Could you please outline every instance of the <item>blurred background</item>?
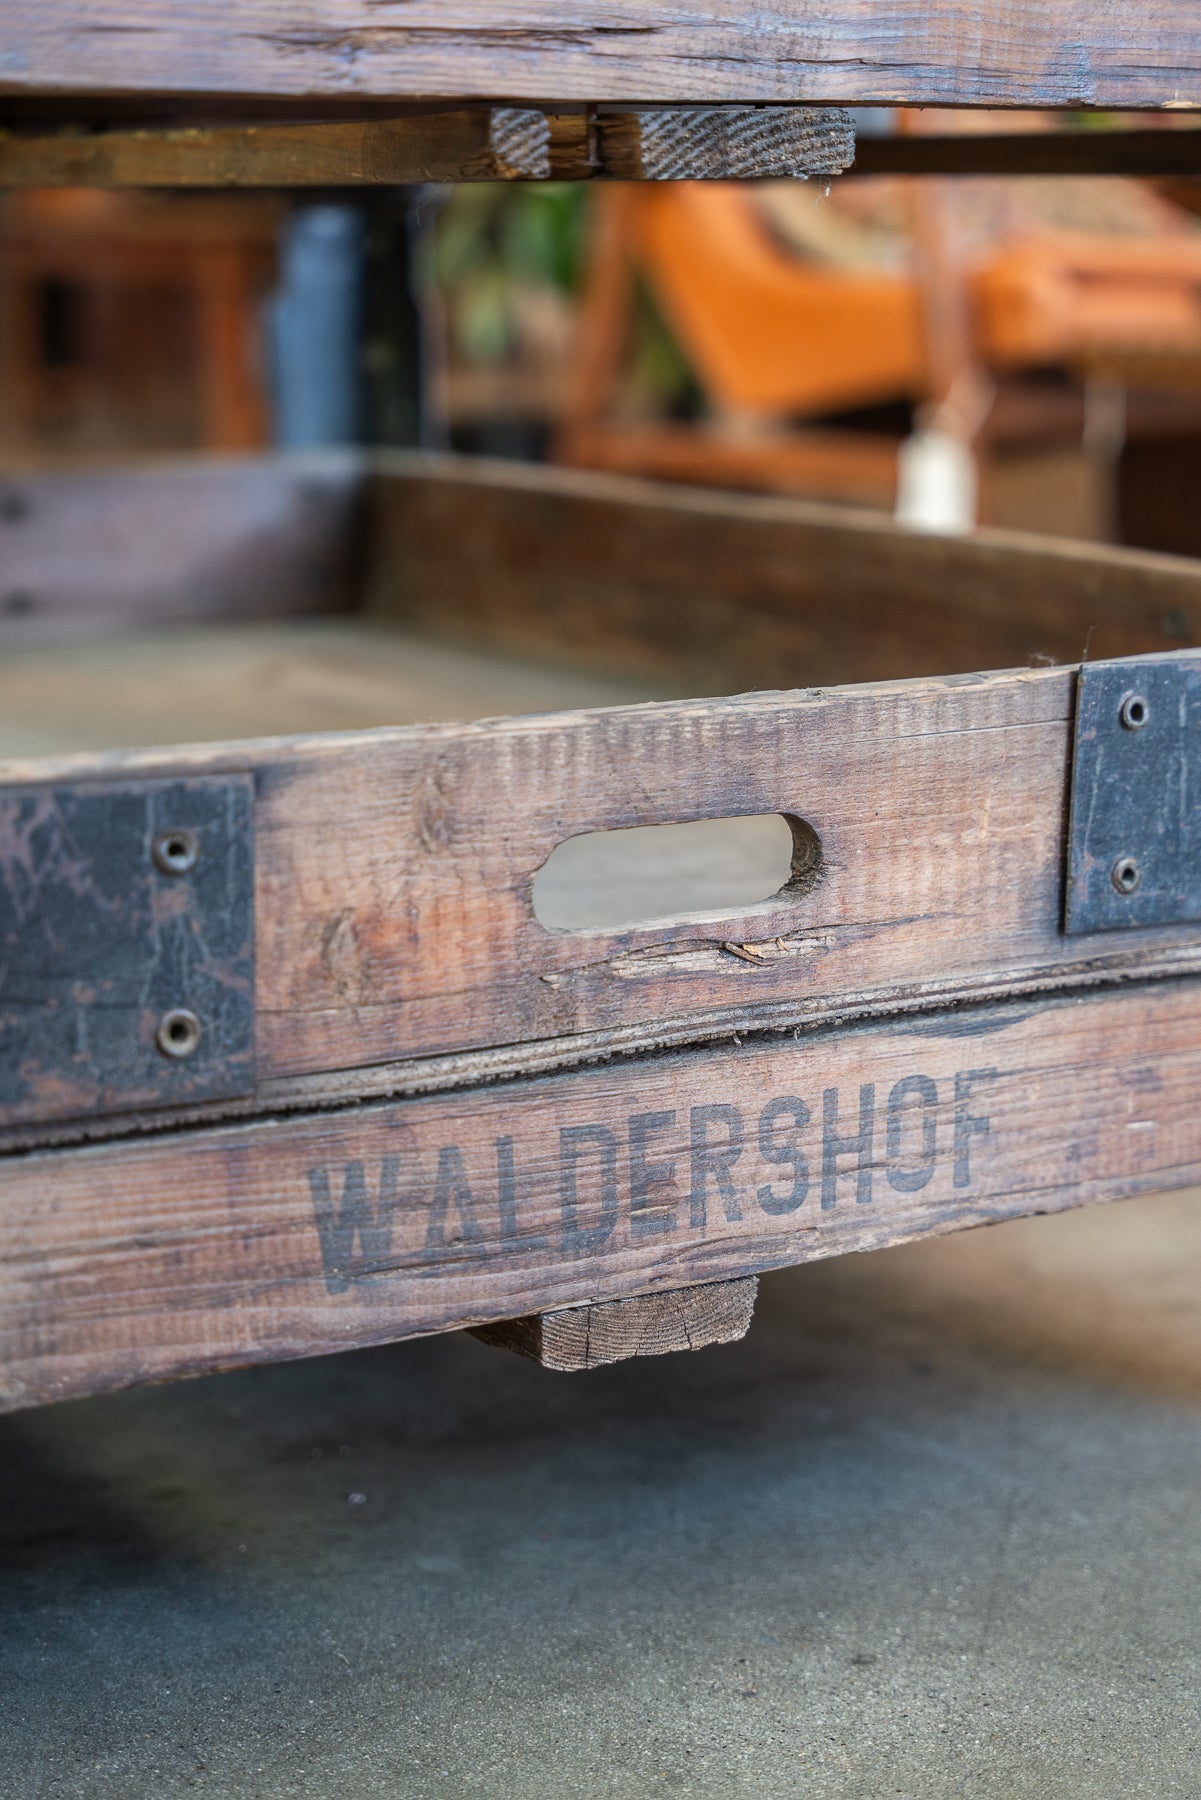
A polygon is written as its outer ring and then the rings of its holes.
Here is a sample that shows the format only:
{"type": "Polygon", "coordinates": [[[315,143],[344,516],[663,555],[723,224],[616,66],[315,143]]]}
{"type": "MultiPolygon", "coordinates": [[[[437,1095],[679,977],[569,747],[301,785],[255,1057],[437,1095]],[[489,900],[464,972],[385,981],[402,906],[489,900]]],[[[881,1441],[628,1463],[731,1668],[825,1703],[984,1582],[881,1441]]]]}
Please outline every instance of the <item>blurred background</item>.
{"type": "MultiPolygon", "coordinates": [[[[1183,553],[1201,553],[1201,184],[1102,177],[849,177],[831,183],[498,184],[291,195],[52,191],[8,192],[0,202],[0,465],[11,468],[192,450],[227,451],[340,444],[418,445],[813,497],[954,529],[978,522],[1183,553]]],[[[1038,119],[1014,114],[939,115],[938,132],[1039,128],[1038,119]]],[[[922,129],[925,116],[874,112],[857,118],[859,138],[922,129]]],[[[1074,129],[1106,130],[1107,118],[1092,115],[1074,129]]]]}

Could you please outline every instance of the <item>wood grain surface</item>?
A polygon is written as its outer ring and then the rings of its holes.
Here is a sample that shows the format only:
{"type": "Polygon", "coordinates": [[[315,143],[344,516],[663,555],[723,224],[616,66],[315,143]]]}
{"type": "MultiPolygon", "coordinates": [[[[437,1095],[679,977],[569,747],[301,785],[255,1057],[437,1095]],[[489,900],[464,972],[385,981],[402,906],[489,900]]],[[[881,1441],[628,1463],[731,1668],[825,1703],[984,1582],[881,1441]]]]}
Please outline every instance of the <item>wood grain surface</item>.
{"type": "Polygon", "coordinates": [[[653,679],[703,695],[765,685],[815,685],[1016,666],[1037,659],[1061,663],[1162,651],[1201,641],[1201,563],[1186,559],[987,529],[962,537],[913,533],[886,518],[806,501],[706,492],[617,476],[397,452],[373,457],[367,495],[371,549],[365,602],[373,615],[419,625],[467,643],[653,679]]]}
{"type": "Polygon", "coordinates": [[[458,110],[388,119],[222,125],[94,132],[65,131],[0,134],[0,186],[196,187],[205,188],[375,185],[498,179],[504,176],[490,145],[490,115],[488,109],[458,110]]]}
{"type": "Polygon", "coordinates": [[[1201,173],[1201,131],[1126,129],[886,136],[855,140],[848,114],[837,108],[726,106],[709,109],[678,107],[524,114],[542,122],[536,154],[506,155],[510,140],[498,130],[518,109],[465,108],[299,123],[261,118],[255,123],[80,130],[45,124],[0,133],[0,187],[100,186],[231,188],[382,185],[514,179],[751,179],[838,174],[1114,174],[1188,177],[1201,173]]]}
{"type": "MultiPolygon", "coordinates": [[[[300,122],[288,121],[96,130],[28,129],[0,133],[0,187],[55,187],[59,186],[236,188],[385,185],[512,180],[587,179],[605,172],[605,142],[586,109],[559,115],[536,108],[474,108],[410,111],[394,116],[300,122]]],[[[777,118],[776,134],[804,169],[831,173],[851,162],[855,140],[845,112],[789,108],[764,110],[763,119],[777,118]],[[841,121],[832,131],[826,119],[841,121]]],[[[740,168],[720,152],[727,112],[744,121],[749,108],[704,113],[712,125],[695,131],[676,174],[795,173],[763,146],[759,159],[740,168]]],[[[623,178],[641,178],[642,121],[656,115],[633,113],[614,123],[614,171],[623,178]]],[[[696,109],[673,109],[673,115],[693,120],[696,109]]]]}
{"type": "Polygon", "coordinates": [[[473,1335],[491,1346],[512,1351],[560,1372],[578,1372],[638,1357],[697,1350],[742,1339],[749,1329],[757,1296],[758,1276],[750,1276],[531,1315],[473,1328],[473,1335]]]}
{"type": "Polygon", "coordinates": [[[240,5],[180,6],[177,0],[39,0],[36,5],[8,5],[0,61],[0,88],[15,93],[145,93],[325,96],[454,96],[525,100],[751,101],[1107,107],[1181,107],[1201,102],[1201,25],[1194,7],[1169,0],[1101,7],[1074,0],[1048,7],[1033,0],[924,0],[882,7],[877,0],[851,0],[820,12],[799,0],[719,5],[716,0],[612,0],[585,16],[561,0],[383,0],[315,0],[299,12],[293,0],[242,0],[240,5]]]}
{"type": "Polygon", "coordinates": [[[325,452],[308,455],[163,459],[160,463],[71,470],[0,470],[0,648],[81,632],[206,619],[273,618],[337,610],[351,601],[361,472],[354,456],[325,452]]]}
{"type": "Polygon", "coordinates": [[[1201,928],[1185,926],[1063,937],[1063,860],[1074,677],[1071,669],[1030,670],[341,735],[0,764],[0,785],[246,771],[256,780],[256,1106],[277,1107],[420,1089],[761,1028],[917,1008],[1074,983],[1189,970],[1201,964],[1201,928]],[[796,879],[771,900],[607,929],[549,930],[534,916],[533,877],[559,843],[580,833],[772,813],[800,820],[821,844],[816,868],[800,825],[796,879]]]}
{"type": "Polygon", "coordinates": [[[0,1403],[9,1408],[240,1362],[292,1357],[707,1282],[1000,1219],[1201,1181],[1201,983],[1186,981],[863,1025],[709,1049],[447,1095],[5,1159],[0,1165],[0,1403]]]}

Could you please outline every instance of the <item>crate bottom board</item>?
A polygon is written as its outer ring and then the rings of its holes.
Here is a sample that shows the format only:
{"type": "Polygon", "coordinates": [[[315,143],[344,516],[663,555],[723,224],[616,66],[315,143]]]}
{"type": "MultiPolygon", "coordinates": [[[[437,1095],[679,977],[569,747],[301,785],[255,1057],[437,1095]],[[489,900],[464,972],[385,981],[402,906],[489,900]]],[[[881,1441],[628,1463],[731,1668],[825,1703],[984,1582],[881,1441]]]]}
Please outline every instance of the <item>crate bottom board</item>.
{"type": "Polygon", "coordinates": [[[1070,998],[1011,1003],[612,1063],[596,1069],[445,1095],[8,1158],[0,1168],[0,1406],[15,1407],[240,1363],[290,1358],[442,1331],[581,1303],[714,1281],[1011,1217],[1201,1181],[1201,983],[1172,980],[1070,998]]]}

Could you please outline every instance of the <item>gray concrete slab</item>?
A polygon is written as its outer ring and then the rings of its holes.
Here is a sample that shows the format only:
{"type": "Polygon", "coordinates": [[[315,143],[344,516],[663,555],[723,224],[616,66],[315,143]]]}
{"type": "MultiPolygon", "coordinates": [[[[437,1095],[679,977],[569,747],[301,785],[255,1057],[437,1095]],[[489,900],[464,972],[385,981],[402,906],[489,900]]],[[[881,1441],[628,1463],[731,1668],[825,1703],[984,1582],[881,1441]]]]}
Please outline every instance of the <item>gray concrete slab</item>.
{"type": "Polygon", "coordinates": [[[766,1278],[759,1317],[744,1345],[560,1377],[459,1336],[105,1398],[0,1420],[0,1795],[114,1800],[191,1794],[253,1800],[372,1800],[384,1796],[773,1796],[1103,1800],[1201,1795],[1201,1196],[1188,1194],[1020,1223],[766,1278]]]}

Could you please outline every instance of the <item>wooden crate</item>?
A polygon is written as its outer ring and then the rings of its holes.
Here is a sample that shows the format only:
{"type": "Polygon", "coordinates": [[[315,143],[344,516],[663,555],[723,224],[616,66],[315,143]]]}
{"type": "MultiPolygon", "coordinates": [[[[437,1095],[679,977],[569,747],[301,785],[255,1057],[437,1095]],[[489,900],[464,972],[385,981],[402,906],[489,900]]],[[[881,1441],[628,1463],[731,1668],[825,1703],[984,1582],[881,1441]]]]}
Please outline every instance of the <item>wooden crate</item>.
{"type": "MultiPolygon", "coordinates": [[[[1197,1179],[1200,932],[1192,904],[1191,739],[1199,601],[1196,564],[1005,538],[920,538],[793,503],[654,492],[626,483],[408,460],[246,464],[12,483],[0,498],[0,632],[11,643],[97,624],[267,616],[359,604],[373,633],[387,619],[640,674],[663,692],[748,695],[453,724],[8,760],[0,773],[0,1403],[8,1408],[175,1374],[464,1326],[481,1327],[560,1367],[619,1354],[736,1332],[758,1269],[1197,1179]],[[584,833],[774,814],[791,821],[792,870],[774,895],[693,912],[551,931],[535,916],[534,877],[560,843],[584,833]],[[1119,723],[1167,752],[1125,795],[1134,828],[1182,855],[1173,922],[1065,932],[1068,812],[1076,743],[1080,659],[1137,655],[1119,723]]],[[[885,13],[871,0],[825,10],[614,0],[595,21],[548,0],[508,8],[469,0],[317,0],[300,23],[284,0],[185,9],[162,0],[41,0],[5,22],[0,180],[16,185],[317,185],[458,179],[830,175],[848,165],[852,105],[1195,109],[1201,105],[1201,30],[1194,9],[1165,0],[1123,9],[938,0],[885,13]]],[[[981,143],[979,167],[1197,170],[1197,134],[1133,132],[981,143]]],[[[963,150],[933,138],[891,166],[963,169],[963,150]]],[[[124,721],[130,687],[112,681],[112,714],[124,721]]],[[[1131,915],[1152,918],[1134,870],[1131,915]]]]}
{"type": "MultiPolygon", "coordinates": [[[[31,1000],[25,966],[1,965],[0,1020],[11,1045],[50,998],[76,1020],[73,1048],[53,1079],[9,1090],[0,1161],[0,1390],[8,1407],[242,1361],[290,1356],[741,1278],[775,1265],[1201,1179],[1196,1105],[1201,928],[1187,924],[1065,935],[1063,924],[1066,813],[1079,654],[1176,660],[1201,629],[1201,569],[1189,561],[995,534],[928,537],[805,503],[672,491],[616,478],[399,455],[219,461],[8,480],[0,494],[0,635],[25,671],[96,661],[100,631],[135,661],[133,686],[111,675],[111,742],[134,736],[146,628],[276,619],[281,636],[326,611],[373,656],[397,626],[636,675],[659,691],[711,691],[778,676],[782,690],[499,720],[4,761],[0,766],[5,916],[52,902],[62,838],[14,828],[73,794],[214,781],[244,787],[253,812],[253,1053],[222,1092],[190,1089],[173,1061],[130,1099],[91,1045],[100,1006],[146,1049],[160,1020],[138,996],[87,988],[86,945],[56,941],[31,1000]],[[774,813],[799,821],[793,880],[768,901],[606,929],[550,930],[534,915],[531,883],[558,843],[584,832],[774,813]]],[[[171,637],[156,637],[169,680],[171,637]]]]}

